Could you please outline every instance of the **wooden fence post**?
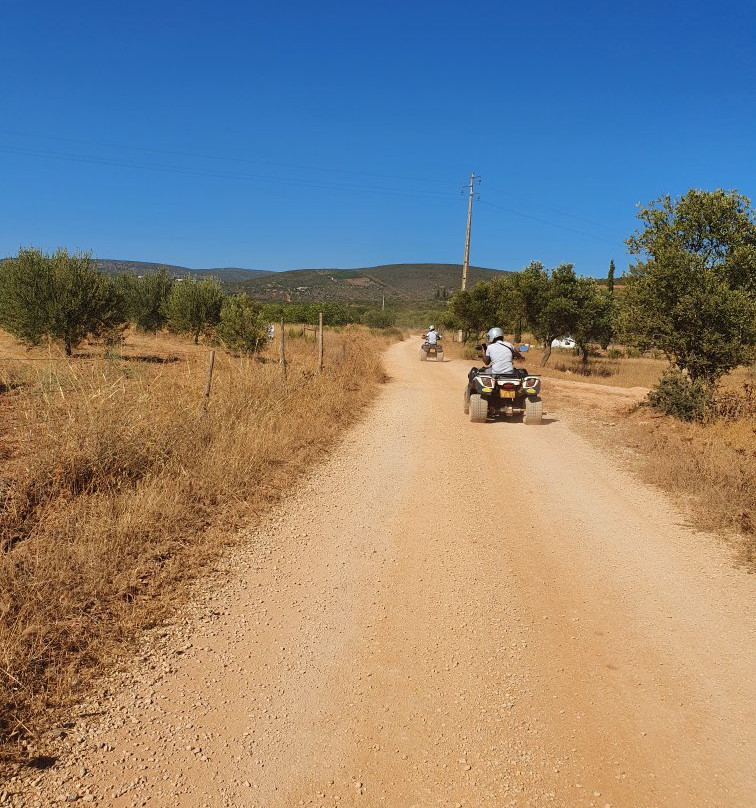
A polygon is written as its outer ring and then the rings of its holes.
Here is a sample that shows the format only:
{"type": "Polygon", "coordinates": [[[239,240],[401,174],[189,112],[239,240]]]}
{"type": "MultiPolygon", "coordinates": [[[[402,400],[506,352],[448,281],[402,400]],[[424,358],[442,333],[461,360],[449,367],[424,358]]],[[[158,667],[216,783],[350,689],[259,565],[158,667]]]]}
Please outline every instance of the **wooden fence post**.
{"type": "Polygon", "coordinates": [[[282,315],[280,322],[280,347],[279,360],[282,370],[285,379],[286,376],[286,369],[285,346],[284,319],[282,315]]]}
{"type": "Polygon", "coordinates": [[[324,349],[324,345],[323,341],[324,337],[323,332],[323,313],[319,312],[318,341],[318,372],[322,373],[323,369],[324,349]]]}
{"type": "Polygon", "coordinates": [[[215,357],[215,350],[211,350],[209,356],[208,366],[205,389],[204,392],[203,410],[206,414],[207,412],[209,404],[212,380],[215,357]]]}

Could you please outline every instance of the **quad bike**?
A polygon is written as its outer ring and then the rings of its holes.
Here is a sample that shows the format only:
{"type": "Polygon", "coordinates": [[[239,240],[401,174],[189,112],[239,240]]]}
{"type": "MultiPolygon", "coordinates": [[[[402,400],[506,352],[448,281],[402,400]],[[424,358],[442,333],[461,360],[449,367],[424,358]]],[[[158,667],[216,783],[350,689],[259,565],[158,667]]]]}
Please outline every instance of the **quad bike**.
{"type": "Polygon", "coordinates": [[[432,355],[436,361],[443,361],[444,358],[443,347],[439,342],[432,344],[426,342],[421,346],[420,361],[426,361],[432,355]]]}
{"type": "Polygon", "coordinates": [[[473,368],[469,375],[464,397],[464,412],[469,415],[471,422],[484,424],[489,417],[494,418],[499,415],[509,417],[523,412],[523,423],[530,425],[542,424],[542,402],[540,396],[541,378],[516,369],[512,374],[493,374],[485,368],[473,368]]]}

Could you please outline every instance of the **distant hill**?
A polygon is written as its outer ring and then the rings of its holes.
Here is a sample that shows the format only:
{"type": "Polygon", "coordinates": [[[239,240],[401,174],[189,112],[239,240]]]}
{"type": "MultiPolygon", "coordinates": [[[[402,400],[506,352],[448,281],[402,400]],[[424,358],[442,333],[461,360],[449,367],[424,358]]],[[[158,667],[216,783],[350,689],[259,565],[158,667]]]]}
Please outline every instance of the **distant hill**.
{"type": "Polygon", "coordinates": [[[231,267],[198,269],[191,269],[183,266],[160,263],[107,259],[93,259],[101,271],[110,274],[128,273],[141,275],[156,271],[163,267],[167,269],[170,274],[177,277],[211,275],[218,277],[225,284],[233,284],[245,280],[273,273],[267,270],[255,270],[231,267]]]}
{"type": "MultiPolygon", "coordinates": [[[[190,269],[182,266],[145,262],[107,259],[95,259],[101,271],[111,274],[128,272],[140,275],[155,271],[164,265],[174,277],[213,275],[217,277],[229,291],[244,291],[258,300],[302,302],[330,300],[361,303],[380,302],[384,295],[388,302],[418,302],[447,297],[460,287],[462,267],[458,264],[395,264],[349,269],[302,269],[279,272],[233,268],[190,269]]],[[[479,281],[486,280],[508,273],[504,271],[470,266],[467,285],[472,286],[479,281]]]]}
{"type": "MultiPolygon", "coordinates": [[[[371,267],[350,269],[304,269],[273,273],[240,282],[240,287],[254,298],[262,300],[284,300],[295,302],[330,300],[360,302],[380,302],[384,296],[389,302],[411,302],[426,301],[450,295],[459,288],[461,281],[461,266],[457,264],[394,264],[371,267]]],[[[482,280],[488,280],[506,273],[499,270],[476,267],[470,267],[468,278],[469,287],[482,280]]]]}

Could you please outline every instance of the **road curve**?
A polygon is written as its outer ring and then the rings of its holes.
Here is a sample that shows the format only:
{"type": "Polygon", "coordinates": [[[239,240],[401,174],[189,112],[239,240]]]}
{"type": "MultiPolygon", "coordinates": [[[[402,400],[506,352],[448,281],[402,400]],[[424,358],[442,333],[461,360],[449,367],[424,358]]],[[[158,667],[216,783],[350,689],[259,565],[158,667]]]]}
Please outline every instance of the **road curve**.
{"type": "Polygon", "coordinates": [[[468,365],[457,361],[419,363],[417,340],[394,345],[385,355],[390,380],[365,419],[291,497],[252,532],[224,589],[207,594],[183,639],[172,635],[107,702],[102,718],[77,721],[67,762],[25,789],[27,805],[68,796],[113,806],[353,806],[394,808],[540,806],[635,808],[751,808],[756,802],[756,656],[754,652],[754,578],[734,567],[712,537],[689,531],[670,503],[569,429],[564,410],[550,411],[547,380],[544,389],[545,423],[539,427],[517,423],[471,424],[462,413],[462,391],[468,365]]]}

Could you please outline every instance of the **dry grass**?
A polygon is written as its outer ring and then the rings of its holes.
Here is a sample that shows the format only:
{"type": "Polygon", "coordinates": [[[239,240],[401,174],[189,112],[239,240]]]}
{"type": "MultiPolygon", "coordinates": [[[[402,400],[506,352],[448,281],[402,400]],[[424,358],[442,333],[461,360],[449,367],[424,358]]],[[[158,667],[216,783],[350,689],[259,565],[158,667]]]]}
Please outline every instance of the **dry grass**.
{"type": "Polygon", "coordinates": [[[530,369],[543,377],[569,379],[618,387],[637,388],[650,388],[657,382],[662,373],[668,366],[668,361],[645,357],[624,358],[592,357],[587,364],[580,361],[572,350],[558,349],[554,348],[546,367],[540,364],[540,351],[536,351],[535,361],[529,359],[530,369]]]}
{"type": "MultiPolygon", "coordinates": [[[[184,595],[182,583],[196,577],[234,537],[233,528],[267,508],[313,463],[322,456],[371,399],[383,377],[379,354],[386,337],[346,331],[326,334],[326,372],[317,375],[313,345],[297,339],[287,343],[288,376],[285,381],[277,362],[218,355],[208,414],[201,412],[208,351],[174,339],[129,339],[122,358],[104,359],[101,350],[89,348],[90,357],[66,362],[55,357],[21,364],[0,361],[3,468],[0,520],[0,744],[8,752],[12,743],[39,730],[46,712],[60,705],[133,643],[142,629],[164,618],[184,595]]],[[[0,351],[7,356],[8,337],[0,334],[0,351]]],[[[45,357],[45,351],[23,352],[24,357],[45,357]]]]}
{"type": "Polygon", "coordinates": [[[645,406],[632,413],[617,426],[626,445],[636,451],[636,467],[643,477],[684,503],[694,526],[724,535],[735,548],[740,559],[751,567],[756,563],[756,413],[746,414],[736,420],[721,419],[707,424],[684,423],[667,416],[653,415],[645,406]]]}

